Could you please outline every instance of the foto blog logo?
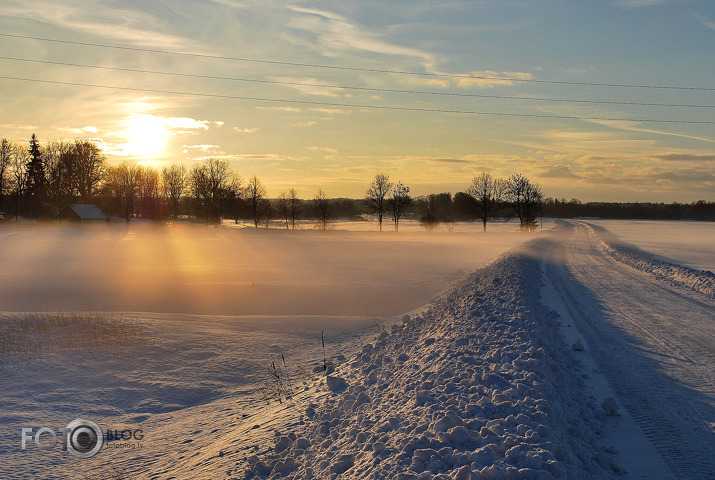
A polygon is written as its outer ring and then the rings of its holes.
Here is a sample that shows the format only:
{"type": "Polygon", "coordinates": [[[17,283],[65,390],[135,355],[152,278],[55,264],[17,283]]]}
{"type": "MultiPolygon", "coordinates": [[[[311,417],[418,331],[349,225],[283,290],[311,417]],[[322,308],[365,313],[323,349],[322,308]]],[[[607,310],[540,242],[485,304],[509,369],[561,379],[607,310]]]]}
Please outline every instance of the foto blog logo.
{"type": "Polygon", "coordinates": [[[102,448],[104,442],[103,433],[99,426],[95,422],[85,419],[79,418],[72,421],[64,428],[62,428],[57,432],[50,428],[46,427],[39,428],[36,432],[31,428],[25,427],[21,429],[21,446],[22,450],[26,449],[29,441],[35,440],[34,442],[40,450],[47,451],[52,450],[61,441],[62,449],[79,458],[89,458],[97,454],[102,448]]]}

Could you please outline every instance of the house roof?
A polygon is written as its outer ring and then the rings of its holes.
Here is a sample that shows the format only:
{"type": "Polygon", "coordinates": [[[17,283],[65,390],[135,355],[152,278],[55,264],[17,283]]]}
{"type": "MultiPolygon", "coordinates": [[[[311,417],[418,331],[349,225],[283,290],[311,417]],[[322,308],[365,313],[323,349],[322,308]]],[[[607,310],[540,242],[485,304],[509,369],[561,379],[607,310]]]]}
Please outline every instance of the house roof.
{"type": "Polygon", "coordinates": [[[74,211],[80,219],[85,220],[105,220],[108,218],[106,216],[97,205],[91,204],[68,204],[63,210],[68,208],[74,211]]]}

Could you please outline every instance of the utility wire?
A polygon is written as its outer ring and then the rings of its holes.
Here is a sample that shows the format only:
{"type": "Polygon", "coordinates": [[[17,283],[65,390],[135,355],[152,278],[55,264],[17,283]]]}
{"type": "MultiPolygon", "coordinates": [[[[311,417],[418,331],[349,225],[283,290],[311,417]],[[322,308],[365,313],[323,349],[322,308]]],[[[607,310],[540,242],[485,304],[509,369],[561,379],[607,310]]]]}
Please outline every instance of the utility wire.
{"type": "Polygon", "coordinates": [[[630,84],[586,82],[529,79],[505,77],[425,72],[409,72],[396,70],[341,66],[270,60],[241,57],[236,57],[188,52],[178,52],[155,49],[65,40],[5,33],[0,33],[0,36],[12,38],[25,39],[84,46],[142,52],[194,57],[200,58],[226,60],[288,66],[294,66],[349,71],[435,77],[502,81],[509,82],[524,82],[550,84],[588,86],[628,88],[685,90],[698,91],[715,91],[715,87],[690,87],[667,85],[630,84]]]}
{"type": "Polygon", "coordinates": [[[376,105],[367,105],[282,99],[205,93],[126,87],[69,82],[36,79],[7,76],[0,76],[1,79],[60,85],[87,87],[139,92],[168,94],[188,96],[247,100],[277,103],[287,103],[320,106],[409,111],[439,113],[448,113],[487,116],[520,117],[555,119],[565,119],[595,121],[618,121],[681,124],[715,124],[715,121],[664,120],[660,119],[635,119],[596,117],[587,117],[539,114],[471,111],[398,106],[376,105]]]}
{"type": "Polygon", "coordinates": [[[609,101],[551,98],[520,96],[510,96],[463,93],[381,88],[335,85],[327,84],[255,79],[195,74],[104,66],[22,58],[5,56],[0,56],[0,59],[23,62],[104,70],[163,75],[181,77],[221,80],[280,85],[326,88],[375,92],[461,97],[551,102],[593,104],[669,107],[696,108],[715,108],[715,105],[679,104],[618,101],[609,101]]]}

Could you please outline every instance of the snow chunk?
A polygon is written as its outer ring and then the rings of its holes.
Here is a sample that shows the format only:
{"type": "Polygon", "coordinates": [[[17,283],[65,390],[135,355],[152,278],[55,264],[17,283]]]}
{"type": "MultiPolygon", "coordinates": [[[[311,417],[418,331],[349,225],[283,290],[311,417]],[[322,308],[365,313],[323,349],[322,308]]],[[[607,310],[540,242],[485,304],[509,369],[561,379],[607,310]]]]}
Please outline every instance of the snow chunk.
{"type": "Polygon", "coordinates": [[[333,392],[337,392],[343,390],[347,387],[347,382],[343,378],[330,375],[326,375],[326,383],[329,390],[333,392]]]}
{"type": "Polygon", "coordinates": [[[619,408],[614,398],[608,397],[602,402],[601,406],[607,415],[614,416],[618,414],[618,410],[619,408]]]}

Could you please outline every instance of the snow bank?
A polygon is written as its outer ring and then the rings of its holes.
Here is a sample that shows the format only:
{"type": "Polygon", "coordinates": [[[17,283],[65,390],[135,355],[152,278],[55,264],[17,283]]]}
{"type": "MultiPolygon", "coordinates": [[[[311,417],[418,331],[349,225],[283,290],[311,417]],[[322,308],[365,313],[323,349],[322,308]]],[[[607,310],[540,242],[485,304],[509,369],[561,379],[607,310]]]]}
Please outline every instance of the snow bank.
{"type": "Polygon", "coordinates": [[[391,327],[329,375],[318,396],[324,400],[306,410],[305,423],[287,432],[276,432],[275,447],[267,454],[246,456],[239,464],[246,466],[238,478],[336,479],[570,479],[613,478],[618,469],[598,441],[605,413],[598,400],[585,397],[576,359],[558,334],[556,315],[539,303],[540,266],[537,257],[525,250],[505,256],[471,276],[463,284],[413,317],[406,316],[402,324],[391,327]]]}
{"type": "Polygon", "coordinates": [[[602,227],[586,223],[585,225],[599,241],[602,248],[614,258],[630,266],[654,276],[659,279],[667,281],[674,285],[683,286],[711,298],[715,298],[715,273],[705,270],[699,270],[667,262],[648,252],[644,251],[633,245],[620,240],[602,227]]]}

